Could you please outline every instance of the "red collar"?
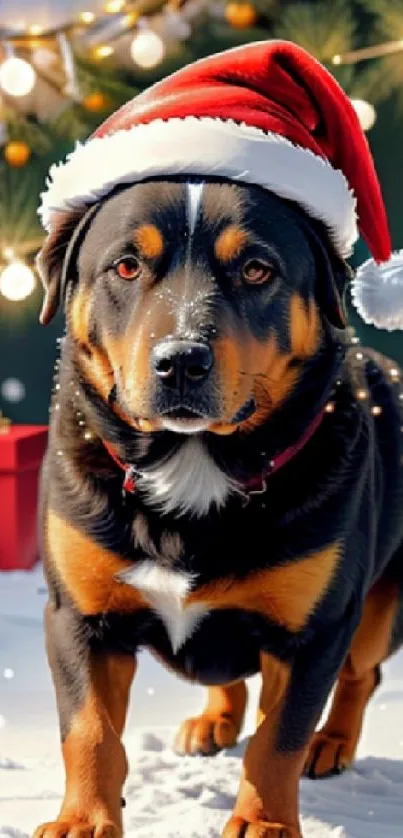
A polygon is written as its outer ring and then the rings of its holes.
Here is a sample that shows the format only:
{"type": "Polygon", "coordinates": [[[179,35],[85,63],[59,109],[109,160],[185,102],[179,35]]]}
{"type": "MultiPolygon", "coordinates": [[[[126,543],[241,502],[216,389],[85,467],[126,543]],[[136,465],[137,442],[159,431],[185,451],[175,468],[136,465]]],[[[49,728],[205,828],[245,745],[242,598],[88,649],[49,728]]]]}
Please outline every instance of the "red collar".
{"type": "Polygon", "coordinates": [[[262,474],[251,478],[245,485],[246,493],[251,495],[258,494],[263,494],[267,488],[267,478],[269,477],[285,465],[304,447],[314,434],[320,425],[326,411],[323,409],[314,419],[310,424],[304,433],[297,442],[285,449],[271,460],[266,470],[262,474]]]}
{"type": "MultiPolygon", "coordinates": [[[[267,488],[267,479],[291,460],[307,443],[315,433],[322,421],[325,411],[323,409],[314,419],[297,442],[287,448],[271,460],[266,470],[262,473],[252,478],[244,484],[245,493],[248,495],[263,494],[267,488]]],[[[132,465],[124,463],[117,455],[108,441],[102,440],[104,447],[117,466],[124,472],[123,491],[133,494],[136,489],[136,479],[137,473],[136,468],[132,465]]]]}

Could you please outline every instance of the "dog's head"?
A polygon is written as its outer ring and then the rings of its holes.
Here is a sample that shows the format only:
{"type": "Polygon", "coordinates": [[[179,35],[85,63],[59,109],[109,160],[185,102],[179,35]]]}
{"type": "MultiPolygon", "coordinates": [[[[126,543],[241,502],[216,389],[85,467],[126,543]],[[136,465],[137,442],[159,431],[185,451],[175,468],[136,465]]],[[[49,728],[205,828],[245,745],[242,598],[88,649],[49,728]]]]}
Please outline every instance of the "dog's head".
{"type": "Polygon", "coordinates": [[[343,265],[333,255],[322,231],[300,210],[258,187],[234,185],[222,182],[157,182],[129,186],[108,199],[79,224],[71,215],[47,241],[39,259],[48,294],[47,319],[58,297],[61,273],[64,269],[68,287],[67,324],[82,374],[100,396],[136,427],[148,431],[169,430],[183,434],[204,431],[226,434],[260,425],[288,398],[323,345],[324,334],[345,327],[342,296],[346,273],[343,265]]]}
{"type": "Polygon", "coordinates": [[[80,218],[71,214],[62,219],[43,247],[39,262],[47,293],[42,320],[51,318],[62,292],[66,300],[67,332],[80,376],[112,414],[127,426],[152,436],[164,433],[173,446],[190,434],[204,435],[210,446],[223,436],[249,436],[292,403],[298,413],[296,397],[310,380],[310,413],[313,399],[321,399],[340,359],[340,337],[345,325],[342,297],[347,274],[346,266],[336,257],[324,230],[297,207],[260,188],[221,181],[164,181],[142,183],[121,189],[80,218]]]}

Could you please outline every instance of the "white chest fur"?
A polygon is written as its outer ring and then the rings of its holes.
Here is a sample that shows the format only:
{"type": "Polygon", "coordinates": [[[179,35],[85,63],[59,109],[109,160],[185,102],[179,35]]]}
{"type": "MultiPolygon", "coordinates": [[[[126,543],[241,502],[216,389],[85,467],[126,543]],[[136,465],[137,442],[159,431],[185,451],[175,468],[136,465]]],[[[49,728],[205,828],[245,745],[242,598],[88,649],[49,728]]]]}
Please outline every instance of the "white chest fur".
{"type": "Polygon", "coordinates": [[[131,569],[119,574],[120,579],[138,589],[153,609],[163,621],[171,641],[172,647],[175,653],[191,635],[208,610],[203,604],[197,603],[186,605],[185,601],[192,584],[192,576],[159,567],[152,561],[145,560],[131,569]]]}
{"type": "Polygon", "coordinates": [[[145,470],[138,481],[139,487],[148,503],[159,508],[165,513],[188,514],[198,517],[205,516],[213,505],[219,508],[224,505],[229,495],[234,489],[234,484],[215,463],[206,449],[202,441],[197,434],[193,437],[184,440],[177,451],[167,459],[145,470]]]}

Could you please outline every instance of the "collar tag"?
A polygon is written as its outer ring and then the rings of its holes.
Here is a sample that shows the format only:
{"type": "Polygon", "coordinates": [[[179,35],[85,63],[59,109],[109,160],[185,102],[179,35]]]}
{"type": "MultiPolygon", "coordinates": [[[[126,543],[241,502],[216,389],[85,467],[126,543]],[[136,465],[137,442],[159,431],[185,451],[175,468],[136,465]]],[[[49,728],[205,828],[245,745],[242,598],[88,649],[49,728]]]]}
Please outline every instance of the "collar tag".
{"type": "Polygon", "coordinates": [[[136,487],[136,474],[137,474],[136,470],[133,466],[125,467],[125,473],[123,485],[123,491],[127,493],[134,494],[136,487]]]}

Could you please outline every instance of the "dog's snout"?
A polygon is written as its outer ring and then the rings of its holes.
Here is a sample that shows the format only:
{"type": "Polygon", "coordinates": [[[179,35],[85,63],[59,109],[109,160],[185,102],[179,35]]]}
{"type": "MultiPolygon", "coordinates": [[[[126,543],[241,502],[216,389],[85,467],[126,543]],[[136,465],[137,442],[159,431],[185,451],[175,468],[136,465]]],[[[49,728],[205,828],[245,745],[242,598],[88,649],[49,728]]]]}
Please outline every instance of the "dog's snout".
{"type": "Polygon", "coordinates": [[[207,344],[190,341],[169,339],[161,342],[153,349],[153,366],[157,376],[165,386],[183,390],[201,385],[208,376],[213,364],[213,354],[211,349],[207,344]]]}

